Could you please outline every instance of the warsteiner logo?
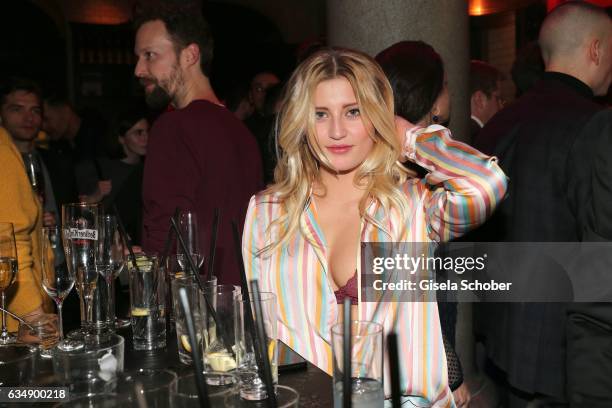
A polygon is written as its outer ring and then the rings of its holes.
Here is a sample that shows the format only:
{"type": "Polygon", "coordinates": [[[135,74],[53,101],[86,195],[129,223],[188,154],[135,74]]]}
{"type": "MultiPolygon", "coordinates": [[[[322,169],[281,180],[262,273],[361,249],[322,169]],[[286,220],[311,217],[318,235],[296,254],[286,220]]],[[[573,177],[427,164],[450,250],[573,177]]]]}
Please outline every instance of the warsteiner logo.
{"type": "Polygon", "coordinates": [[[89,240],[97,240],[98,238],[98,232],[97,230],[87,229],[83,229],[71,228],[69,237],[70,239],[89,240]]]}

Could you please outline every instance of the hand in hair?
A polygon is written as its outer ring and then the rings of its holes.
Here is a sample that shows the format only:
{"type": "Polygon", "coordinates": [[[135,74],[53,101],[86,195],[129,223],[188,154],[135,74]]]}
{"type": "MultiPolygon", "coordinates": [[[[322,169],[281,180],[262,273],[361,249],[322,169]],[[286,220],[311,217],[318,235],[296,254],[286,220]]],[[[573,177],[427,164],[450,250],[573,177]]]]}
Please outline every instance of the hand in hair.
{"type": "MultiPolygon", "coordinates": [[[[400,147],[402,150],[405,143],[406,131],[416,126],[410,122],[399,116],[395,116],[395,120],[396,134],[400,147]]],[[[403,153],[400,160],[403,163],[408,160],[406,156],[403,153]]]]}

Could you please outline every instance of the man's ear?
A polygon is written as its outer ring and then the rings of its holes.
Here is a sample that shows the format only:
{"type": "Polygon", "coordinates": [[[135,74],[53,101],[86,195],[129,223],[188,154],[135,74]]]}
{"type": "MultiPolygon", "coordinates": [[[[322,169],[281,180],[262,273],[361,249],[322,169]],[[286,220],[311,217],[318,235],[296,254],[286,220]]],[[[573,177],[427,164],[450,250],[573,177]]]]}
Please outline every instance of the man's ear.
{"type": "Polygon", "coordinates": [[[591,40],[589,44],[588,51],[588,56],[591,61],[596,65],[599,65],[601,60],[601,43],[599,39],[596,38],[591,40]]]}
{"type": "Polygon", "coordinates": [[[181,52],[181,62],[184,66],[189,67],[195,64],[199,64],[200,60],[200,51],[198,46],[194,42],[185,47],[181,52]]]}

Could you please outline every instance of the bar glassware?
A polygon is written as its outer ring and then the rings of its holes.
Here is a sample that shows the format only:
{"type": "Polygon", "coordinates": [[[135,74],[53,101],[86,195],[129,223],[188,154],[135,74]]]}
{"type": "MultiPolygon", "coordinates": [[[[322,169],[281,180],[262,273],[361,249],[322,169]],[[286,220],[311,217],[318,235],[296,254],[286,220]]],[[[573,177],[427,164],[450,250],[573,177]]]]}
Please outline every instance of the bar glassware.
{"type": "MultiPolygon", "coordinates": [[[[238,350],[237,354],[238,364],[238,375],[240,382],[240,395],[243,399],[256,401],[265,399],[267,395],[264,379],[259,377],[259,369],[255,355],[255,346],[256,333],[250,333],[246,320],[245,314],[250,310],[254,313],[255,308],[254,303],[256,299],[251,293],[250,298],[250,309],[246,305],[247,302],[241,296],[237,298],[238,312],[239,316],[237,328],[238,344],[238,350]]],[[[278,367],[277,362],[278,358],[277,335],[277,318],[276,311],[277,305],[275,293],[267,292],[260,292],[258,298],[261,304],[265,331],[268,338],[268,343],[266,347],[272,373],[274,385],[278,384],[278,367]]],[[[253,321],[255,321],[255,316],[253,315],[253,321]]]]}
{"type": "Polygon", "coordinates": [[[2,222],[0,225],[0,284],[2,315],[2,330],[0,334],[0,346],[12,344],[16,342],[16,336],[8,332],[6,325],[6,307],[5,292],[15,281],[18,269],[18,265],[13,224],[2,222]]]}
{"type": "MultiPolygon", "coordinates": [[[[237,367],[236,361],[237,351],[237,328],[239,324],[239,310],[236,302],[239,295],[236,287],[232,285],[216,285],[204,287],[204,295],[201,299],[200,309],[206,311],[204,343],[204,369],[205,373],[218,372],[233,372],[237,367]],[[216,320],[209,311],[208,306],[215,311],[216,320]]],[[[208,385],[218,385],[219,381],[212,374],[207,376],[208,385]]]]}
{"type": "MultiPolygon", "coordinates": [[[[383,346],[382,335],[383,329],[380,324],[367,321],[359,321],[353,320],[351,324],[351,336],[352,342],[350,376],[351,374],[352,406],[356,408],[367,407],[383,407],[384,401],[383,378],[383,346]]],[[[342,407],[343,403],[343,323],[337,323],[332,328],[333,379],[334,401],[334,407],[342,407]]]]}
{"type": "MultiPolygon", "coordinates": [[[[181,246],[177,243],[177,255],[189,255],[191,256],[198,271],[194,271],[194,273],[198,273],[204,261],[204,258],[202,250],[200,246],[198,224],[197,216],[195,212],[189,211],[182,211],[179,215],[179,229],[190,254],[185,254],[181,246]]],[[[189,268],[189,265],[186,258],[177,256],[177,259],[183,269],[189,268]]]]}
{"type": "Polygon", "coordinates": [[[178,276],[171,280],[171,287],[175,320],[178,353],[180,362],[188,365],[192,364],[191,348],[195,346],[191,344],[188,334],[185,315],[179,301],[179,288],[185,288],[190,304],[192,307],[191,311],[198,339],[198,344],[196,346],[202,350],[203,332],[203,326],[206,315],[200,308],[200,299],[201,293],[195,279],[192,275],[184,276],[178,276]]]}
{"type": "Polygon", "coordinates": [[[106,325],[110,330],[114,330],[116,317],[115,310],[115,289],[114,282],[123,269],[125,264],[124,245],[120,235],[116,215],[105,214],[99,217],[100,233],[98,244],[98,253],[97,264],[99,273],[103,276],[106,286],[106,309],[105,313],[106,321],[106,325]]]}
{"type": "Polygon", "coordinates": [[[130,255],[128,262],[128,267],[131,313],[131,323],[133,335],[133,345],[135,350],[151,350],[166,347],[165,302],[165,280],[159,267],[157,256],[152,254],[138,253],[135,261],[137,268],[135,268],[130,255]]]}
{"type": "Polygon", "coordinates": [[[71,332],[68,337],[76,341],[93,342],[97,339],[92,330],[92,299],[98,279],[98,275],[96,263],[99,222],[99,208],[98,204],[75,203],[62,205],[62,228],[64,248],[68,269],[76,278],[76,286],[80,297],[81,319],[81,329],[75,332],[71,332]]]}

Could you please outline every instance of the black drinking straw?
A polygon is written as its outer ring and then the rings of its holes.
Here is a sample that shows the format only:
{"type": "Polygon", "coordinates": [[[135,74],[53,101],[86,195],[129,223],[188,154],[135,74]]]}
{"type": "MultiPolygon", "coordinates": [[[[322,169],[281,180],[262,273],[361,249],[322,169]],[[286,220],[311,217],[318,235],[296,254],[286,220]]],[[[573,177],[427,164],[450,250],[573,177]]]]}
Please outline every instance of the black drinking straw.
{"type": "Polygon", "coordinates": [[[200,406],[206,407],[210,406],[206,383],[203,373],[204,370],[203,363],[199,354],[199,349],[197,346],[197,339],[195,327],[192,316],[186,290],[182,286],[179,290],[179,296],[180,304],[183,310],[185,317],[188,334],[191,346],[191,354],[193,362],[193,366],[195,373],[195,378],[197,387],[200,406]]]}
{"type": "Polygon", "coordinates": [[[263,379],[266,387],[268,407],[277,408],[277,402],[274,388],[271,368],[266,344],[268,344],[264,326],[262,306],[261,305],[261,297],[259,292],[258,281],[255,279],[250,281],[251,291],[254,297],[255,319],[257,330],[257,335],[259,346],[255,351],[256,354],[260,354],[260,358],[263,362],[263,379]]]}
{"type": "Polygon", "coordinates": [[[351,364],[351,351],[352,347],[351,328],[351,300],[349,297],[345,297],[343,305],[343,369],[343,408],[351,408],[352,404],[351,364]]]}
{"type": "Polygon", "coordinates": [[[397,340],[397,336],[395,332],[390,332],[387,336],[387,343],[388,357],[390,372],[391,391],[392,399],[392,408],[401,408],[400,376],[399,371],[399,362],[397,340]]]}
{"type": "Polygon", "coordinates": [[[192,271],[200,290],[204,293],[204,298],[208,313],[214,321],[215,325],[221,329],[221,340],[224,346],[235,360],[235,352],[231,346],[231,342],[226,338],[227,334],[223,328],[224,326],[218,318],[216,313],[207,296],[206,297],[206,292],[194,263],[193,259],[188,250],[185,242],[179,230],[175,219],[171,219],[171,223],[177,237],[179,243],[184,253],[190,268],[192,271]]]}
{"type": "Polygon", "coordinates": [[[122,237],[128,248],[129,254],[132,260],[132,264],[134,268],[137,272],[141,272],[140,271],[137,265],[136,259],[131,241],[131,239],[127,233],[116,206],[117,205],[113,204],[113,210],[115,214],[117,221],[119,232],[122,237]]]}
{"type": "Polygon", "coordinates": [[[207,272],[207,281],[211,280],[214,275],[213,273],[214,267],[214,261],[216,249],[216,244],[218,231],[218,227],[220,216],[220,210],[217,208],[215,208],[213,221],[211,243],[209,253],[208,265],[207,272]]]}

